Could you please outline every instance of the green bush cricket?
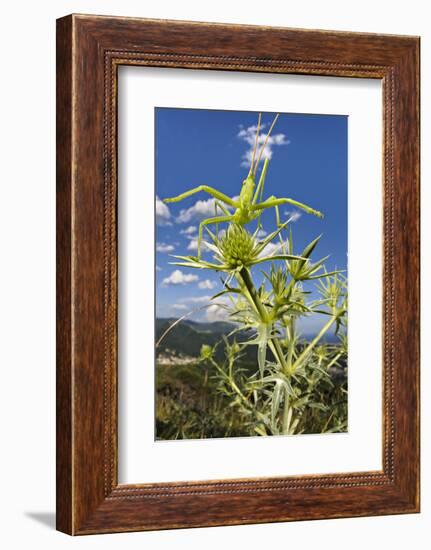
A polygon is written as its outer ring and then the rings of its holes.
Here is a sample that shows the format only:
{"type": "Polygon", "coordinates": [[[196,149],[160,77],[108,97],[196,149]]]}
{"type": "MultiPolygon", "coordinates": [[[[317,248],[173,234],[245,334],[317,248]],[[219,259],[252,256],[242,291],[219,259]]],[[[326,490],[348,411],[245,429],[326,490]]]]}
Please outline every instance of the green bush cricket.
{"type": "Polygon", "coordinates": [[[290,198],[279,198],[272,196],[262,201],[269,160],[265,159],[257,186],[255,182],[259,164],[271,133],[280,114],[275,116],[258,155],[256,155],[258,146],[261,123],[261,113],[259,115],[255,141],[249,173],[243,183],[238,199],[231,198],[218,190],[206,185],[200,185],[175,197],[163,199],[165,203],[178,202],[200,192],[205,192],[214,198],[223,215],[207,218],[200,223],[198,237],[198,258],[200,258],[203,229],[208,224],[233,223],[243,226],[258,218],[260,223],[260,217],[263,211],[270,208],[275,208],[277,227],[281,225],[280,221],[279,206],[285,204],[290,204],[318,217],[323,217],[322,213],[302,203],[290,198]],[[231,214],[229,207],[236,210],[231,214]]]}

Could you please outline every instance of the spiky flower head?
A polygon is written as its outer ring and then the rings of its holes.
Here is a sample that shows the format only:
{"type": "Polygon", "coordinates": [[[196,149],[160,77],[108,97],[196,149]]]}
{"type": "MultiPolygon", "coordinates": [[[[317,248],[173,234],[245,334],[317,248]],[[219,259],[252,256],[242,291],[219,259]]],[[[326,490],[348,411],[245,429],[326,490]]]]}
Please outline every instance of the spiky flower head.
{"type": "Polygon", "coordinates": [[[200,351],[200,357],[201,361],[204,361],[209,360],[213,357],[214,353],[214,352],[213,348],[209,345],[205,344],[203,344],[200,351]]]}
{"type": "Polygon", "coordinates": [[[223,263],[231,269],[236,269],[243,266],[249,266],[258,258],[260,250],[256,245],[258,244],[254,237],[242,226],[235,224],[231,224],[228,228],[225,235],[219,240],[218,247],[218,253],[223,263]]]}
{"type": "Polygon", "coordinates": [[[180,266],[229,272],[237,272],[244,268],[249,268],[254,265],[268,261],[281,260],[300,260],[305,258],[294,255],[282,253],[270,253],[265,256],[265,250],[268,244],[279,235],[281,231],[285,228],[288,222],[278,227],[274,232],[269,235],[262,241],[257,240],[258,229],[252,234],[247,231],[242,225],[231,223],[223,236],[219,236],[214,234],[206,228],[208,233],[211,237],[212,243],[207,242],[206,247],[214,253],[214,259],[217,263],[213,262],[209,262],[200,258],[192,256],[173,256],[181,261],[174,263],[180,266]]]}

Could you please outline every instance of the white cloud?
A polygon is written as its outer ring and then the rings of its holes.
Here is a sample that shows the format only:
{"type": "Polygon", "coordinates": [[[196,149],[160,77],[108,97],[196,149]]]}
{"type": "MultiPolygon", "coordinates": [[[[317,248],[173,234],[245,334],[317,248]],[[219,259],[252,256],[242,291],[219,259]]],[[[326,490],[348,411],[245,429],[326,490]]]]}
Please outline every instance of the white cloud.
{"type": "MultiPolygon", "coordinates": [[[[193,238],[192,241],[191,239],[187,248],[189,250],[193,251],[198,249],[198,240],[197,238],[193,238]]],[[[205,243],[202,243],[202,247],[203,249],[203,244],[205,243]]]]}
{"type": "Polygon", "coordinates": [[[160,242],[157,242],[156,245],[156,251],[162,253],[166,253],[171,252],[173,251],[175,247],[172,245],[160,242]]]}
{"type": "MultiPolygon", "coordinates": [[[[193,251],[197,251],[198,249],[198,239],[196,238],[192,238],[189,243],[187,250],[193,251]]],[[[201,245],[201,252],[207,252],[208,250],[206,246],[206,242],[202,240],[201,245]]]]}
{"type": "Polygon", "coordinates": [[[201,289],[210,289],[208,290],[214,289],[217,285],[215,282],[208,279],[201,281],[198,283],[198,287],[201,289]]]}
{"type": "Polygon", "coordinates": [[[179,270],[174,270],[170,276],[163,279],[162,284],[163,286],[174,285],[183,285],[198,281],[200,279],[196,275],[190,274],[185,274],[179,270]]]}
{"type": "Polygon", "coordinates": [[[222,300],[218,300],[217,302],[210,305],[206,310],[206,317],[209,322],[226,321],[232,321],[229,316],[229,310],[225,309],[224,305],[229,302],[222,300]]]}
{"type": "Polygon", "coordinates": [[[267,236],[268,233],[264,230],[265,229],[260,228],[257,233],[257,235],[256,233],[257,238],[261,238],[267,236]]]}
{"type": "Polygon", "coordinates": [[[213,304],[207,308],[206,313],[206,317],[209,322],[225,321],[229,320],[229,312],[227,311],[222,307],[216,304],[213,304]]]}
{"type": "Polygon", "coordinates": [[[156,265],[156,271],[161,271],[162,269],[160,266],[156,265]]]}
{"type": "Polygon", "coordinates": [[[181,299],[181,302],[202,303],[209,302],[211,298],[211,296],[207,295],[203,296],[195,297],[186,297],[181,299]]]}
{"type": "Polygon", "coordinates": [[[189,235],[193,234],[197,232],[197,227],[192,225],[186,228],[181,230],[180,233],[180,234],[189,235]]]}
{"type": "Polygon", "coordinates": [[[174,309],[181,310],[186,310],[188,309],[186,305],[184,304],[175,304],[171,307],[174,309]]]}
{"type": "MultiPolygon", "coordinates": [[[[206,200],[199,200],[192,206],[186,209],[182,209],[179,214],[175,221],[178,223],[187,223],[194,220],[199,220],[207,217],[220,216],[225,215],[218,207],[216,211],[215,198],[211,198],[206,200]]],[[[226,205],[223,205],[229,210],[231,208],[226,205]]]]}
{"type": "MultiPolygon", "coordinates": [[[[253,125],[246,128],[241,128],[237,135],[237,137],[247,143],[248,147],[242,158],[241,166],[249,168],[251,165],[256,136],[257,126],[253,125]]],[[[261,158],[262,161],[266,159],[271,160],[273,153],[273,147],[276,146],[288,145],[290,142],[283,133],[279,133],[270,135],[261,158]]],[[[257,155],[259,154],[259,150],[263,145],[267,137],[267,133],[263,133],[262,129],[266,127],[266,123],[261,126],[261,131],[258,140],[258,150],[257,155]]],[[[254,160],[257,160],[256,156],[254,160]]]]}
{"type": "Polygon", "coordinates": [[[283,252],[282,247],[282,243],[280,242],[269,242],[265,247],[259,255],[260,258],[263,257],[271,256],[275,254],[282,254],[283,252]]]}
{"type": "Polygon", "coordinates": [[[201,304],[205,305],[210,304],[205,309],[206,319],[210,322],[220,321],[224,321],[229,320],[231,323],[232,321],[229,317],[229,312],[221,306],[231,304],[229,298],[223,297],[217,298],[216,302],[211,302],[211,297],[212,296],[208,295],[196,297],[196,296],[182,298],[180,305],[186,303],[201,304]]]}
{"type": "Polygon", "coordinates": [[[170,211],[167,205],[160,200],[158,196],[156,196],[156,221],[157,225],[166,226],[172,225],[172,222],[170,221],[171,215],[170,211]]]}
{"type": "Polygon", "coordinates": [[[302,215],[302,213],[296,210],[292,211],[285,211],[284,214],[289,217],[289,221],[292,222],[296,222],[302,215]]]}
{"type": "Polygon", "coordinates": [[[203,302],[204,298],[210,305],[205,309],[206,318],[209,322],[224,321],[234,322],[229,316],[230,311],[223,306],[230,306],[232,305],[231,301],[228,297],[224,296],[218,298],[214,301],[210,303],[210,296],[201,297],[203,302]]]}

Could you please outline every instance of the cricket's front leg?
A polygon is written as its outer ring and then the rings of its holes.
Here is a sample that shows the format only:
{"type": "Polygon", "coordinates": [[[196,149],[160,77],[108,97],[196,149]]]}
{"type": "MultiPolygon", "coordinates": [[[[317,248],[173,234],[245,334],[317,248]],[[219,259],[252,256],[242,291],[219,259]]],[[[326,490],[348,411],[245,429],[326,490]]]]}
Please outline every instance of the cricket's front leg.
{"type": "Polygon", "coordinates": [[[276,226],[277,228],[281,227],[280,216],[279,209],[278,205],[275,206],[276,220],[276,226]]]}
{"type": "Polygon", "coordinates": [[[163,202],[168,203],[174,202],[178,202],[188,197],[200,192],[204,192],[217,199],[237,209],[240,204],[235,201],[226,195],[219,191],[209,186],[204,185],[200,185],[175,197],[163,199],[163,202]]]}
{"type": "Polygon", "coordinates": [[[231,215],[229,211],[220,201],[216,200],[215,203],[216,209],[215,207],[215,212],[216,216],[218,214],[217,209],[218,207],[225,215],[229,216],[231,215]]]}
{"type": "Polygon", "coordinates": [[[198,259],[200,259],[201,255],[201,247],[203,234],[203,230],[204,226],[215,223],[231,222],[233,218],[233,217],[229,215],[230,216],[221,216],[209,218],[202,221],[199,226],[198,237],[198,244],[197,242],[198,250],[198,259]]]}

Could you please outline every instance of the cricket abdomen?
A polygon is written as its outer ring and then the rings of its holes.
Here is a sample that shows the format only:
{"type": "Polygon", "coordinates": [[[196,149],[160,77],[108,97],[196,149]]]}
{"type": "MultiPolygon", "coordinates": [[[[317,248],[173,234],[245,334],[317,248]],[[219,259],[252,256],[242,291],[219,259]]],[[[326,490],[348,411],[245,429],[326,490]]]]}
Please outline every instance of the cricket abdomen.
{"type": "Polygon", "coordinates": [[[245,208],[249,207],[252,203],[255,185],[253,176],[248,176],[244,181],[240,192],[239,201],[242,207],[245,208]]]}
{"type": "Polygon", "coordinates": [[[233,214],[232,221],[240,225],[244,225],[251,221],[254,218],[253,213],[251,208],[252,204],[255,185],[254,180],[252,176],[248,176],[244,181],[241,190],[239,198],[239,206],[233,214]]]}

